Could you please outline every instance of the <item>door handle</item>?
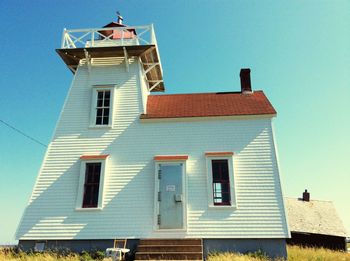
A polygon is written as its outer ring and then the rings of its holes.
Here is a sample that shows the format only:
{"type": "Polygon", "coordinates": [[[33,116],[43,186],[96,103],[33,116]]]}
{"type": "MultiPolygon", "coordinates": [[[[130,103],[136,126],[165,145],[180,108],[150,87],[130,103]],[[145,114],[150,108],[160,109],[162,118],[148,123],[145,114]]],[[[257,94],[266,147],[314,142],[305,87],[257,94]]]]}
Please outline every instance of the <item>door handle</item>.
{"type": "Polygon", "coordinates": [[[182,194],[175,194],[174,196],[175,202],[182,202],[183,200],[182,194]]]}

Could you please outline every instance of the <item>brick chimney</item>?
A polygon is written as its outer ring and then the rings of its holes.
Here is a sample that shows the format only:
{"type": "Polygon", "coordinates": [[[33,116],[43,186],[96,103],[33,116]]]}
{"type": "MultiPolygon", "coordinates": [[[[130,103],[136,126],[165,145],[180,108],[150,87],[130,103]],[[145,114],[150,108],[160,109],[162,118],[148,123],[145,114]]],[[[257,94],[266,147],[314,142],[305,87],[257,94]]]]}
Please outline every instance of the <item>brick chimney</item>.
{"type": "Polygon", "coordinates": [[[306,188],[304,193],[303,191],[302,200],[305,201],[309,202],[310,200],[310,194],[307,190],[306,188]]]}
{"type": "Polygon", "coordinates": [[[251,70],[248,68],[242,68],[240,72],[241,88],[242,95],[243,94],[248,94],[252,93],[251,83],[250,72],[251,70]]]}

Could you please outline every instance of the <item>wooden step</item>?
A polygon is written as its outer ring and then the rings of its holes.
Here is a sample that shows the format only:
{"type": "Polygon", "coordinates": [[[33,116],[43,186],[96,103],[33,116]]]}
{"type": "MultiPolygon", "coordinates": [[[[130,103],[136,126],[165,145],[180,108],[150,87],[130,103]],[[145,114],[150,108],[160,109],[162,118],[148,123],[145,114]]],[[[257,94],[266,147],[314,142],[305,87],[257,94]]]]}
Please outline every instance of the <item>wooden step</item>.
{"type": "Polygon", "coordinates": [[[157,252],[137,252],[135,256],[135,260],[185,260],[202,260],[202,252],[194,253],[196,252],[165,252],[161,253],[157,252]]]}
{"type": "Polygon", "coordinates": [[[194,261],[203,260],[203,248],[201,239],[141,239],[138,246],[136,251],[135,260],[190,260],[194,261]]]}
{"type": "Polygon", "coordinates": [[[142,252],[202,252],[202,246],[200,245],[139,245],[137,249],[137,251],[142,252]]]}
{"type": "Polygon", "coordinates": [[[148,245],[200,245],[201,247],[202,243],[201,239],[141,239],[139,243],[139,245],[143,245],[141,246],[148,245]]]}

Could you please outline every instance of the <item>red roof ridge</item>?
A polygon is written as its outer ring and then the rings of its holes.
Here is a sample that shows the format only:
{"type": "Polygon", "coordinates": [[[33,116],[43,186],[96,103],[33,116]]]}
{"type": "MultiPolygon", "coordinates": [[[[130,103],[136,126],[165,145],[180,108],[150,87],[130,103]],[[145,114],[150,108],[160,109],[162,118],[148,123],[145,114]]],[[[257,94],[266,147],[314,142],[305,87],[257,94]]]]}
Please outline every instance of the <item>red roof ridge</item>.
{"type": "MultiPolygon", "coordinates": [[[[183,93],[165,94],[150,94],[150,96],[173,96],[190,95],[202,95],[219,94],[239,94],[246,95],[248,96],[252,94],[245,94],[244,94],[240,91],[235,91],[229,92],[231,91],[226,92],[225,91],[221,92],[209,92],[191,93],[183,93]]],[[[262,93],[264,93],[263,90],[255,90],[255,91],[251,93],[253,94],[257,92],[262,93]]]]}

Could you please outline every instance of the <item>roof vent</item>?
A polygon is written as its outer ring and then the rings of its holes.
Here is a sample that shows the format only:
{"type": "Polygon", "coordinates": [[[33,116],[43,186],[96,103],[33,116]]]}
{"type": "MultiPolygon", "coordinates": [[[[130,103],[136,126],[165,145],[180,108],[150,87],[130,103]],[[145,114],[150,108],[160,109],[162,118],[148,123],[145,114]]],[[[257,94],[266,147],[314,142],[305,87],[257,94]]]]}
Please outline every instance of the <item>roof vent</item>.
{"type": "Polygon", "coordinates": [[[309,202],[310,200],[310,194],[307,190],[306,188],[305,191],[304,191],[302,196],[302,200],[305,201],[309,202]]]}
{"type": "Polygon", "coordinates": [[[244,94],[248,94],[252,93],[251,83],[250,72],[251,70],[248,68],[242,68],[240,72],[241,88],[241,92],[244,94]]]}

